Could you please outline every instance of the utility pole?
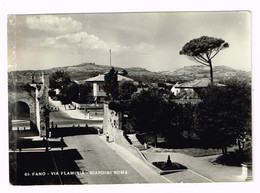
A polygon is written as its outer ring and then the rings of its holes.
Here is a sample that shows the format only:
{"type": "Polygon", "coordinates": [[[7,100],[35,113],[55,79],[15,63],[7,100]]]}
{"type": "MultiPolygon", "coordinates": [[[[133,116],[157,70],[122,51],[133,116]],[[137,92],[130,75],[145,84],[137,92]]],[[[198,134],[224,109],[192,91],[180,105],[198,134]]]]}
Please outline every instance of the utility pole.
{"type": "Polygon", "coordinates": [[[111,49],[109,50],[110,52],[110,68],[111,66],[111,49]]]}

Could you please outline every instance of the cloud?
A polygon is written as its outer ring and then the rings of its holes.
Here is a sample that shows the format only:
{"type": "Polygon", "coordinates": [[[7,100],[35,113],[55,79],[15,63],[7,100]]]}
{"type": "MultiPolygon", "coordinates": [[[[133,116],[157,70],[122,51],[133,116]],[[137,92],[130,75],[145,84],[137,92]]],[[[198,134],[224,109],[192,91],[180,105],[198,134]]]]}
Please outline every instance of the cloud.
{"type": "Polygon", "coordinates": [[[138,44],[134,46],[133,45],[133,49],[138,52],[143,54],[147,54],[149,52],[154,50],[155,48],[153,45],[142,42],[138,44]]]}
{"type": "Polygon", "coordinates": [[[94,35],[89,34],[86,32],[79,32],[77,33],[67,34],[54,37],[50,37],[45,39],[45,41],[40,44],[41,46],[48,47],[55,47],[59,48],[66,47],[70,47],[85,48],[93,50],[108,50],[110,49],[117,52],[128,47],[126,46],[122,46],[114,42],[106,42],[98,37],[94,35]]]}
{"type": "Polygon", "coordinates": [[[62,34],[66,33],[70,33],[75,32],[81,30],[82,26],[81,22],[74,20],[70,17],[65,17],[49,15],[42,15],[38,16],[28,16],[26,19],[26,26],[30,29],[45,31],[48,31],[62,34]]]}

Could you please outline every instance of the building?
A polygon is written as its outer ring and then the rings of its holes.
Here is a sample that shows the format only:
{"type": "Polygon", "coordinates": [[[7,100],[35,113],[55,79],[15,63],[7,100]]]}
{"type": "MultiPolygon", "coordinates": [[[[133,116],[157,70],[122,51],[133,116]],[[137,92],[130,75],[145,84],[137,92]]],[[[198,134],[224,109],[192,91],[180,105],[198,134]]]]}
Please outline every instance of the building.
{"type": "MultiPolygon", "coordinates": [[[[183,90],[185,93],[189,93],[195,95],[196,95],[196,89],[200,89],[208,87],[210,83],[210,80],[207,78],[203,78],[205,79],[196,79],[192,81],[179,84],[180,83],[175,84],[171,89],[171,92],[176,96],[178,96],[183,90]]],[[[226,86],[224,85],[219,83],[215,83],[216,86],[226,86]]]]}
{"type": "MultiPolygon", "coordinates": [[[[85,80],[85,82],[91,83],[93,86],[93,96],[96,102],[97,101],[104,101],[105,97],[107,96],[104,90],[105,76],[105,74],[100,74],[100,75],[93,77],[90,78],[85,80]]],[[[118,82],[125,81],[131,81],[133,82],[134,80],[124,76],[118,74],[118,82]]]]}

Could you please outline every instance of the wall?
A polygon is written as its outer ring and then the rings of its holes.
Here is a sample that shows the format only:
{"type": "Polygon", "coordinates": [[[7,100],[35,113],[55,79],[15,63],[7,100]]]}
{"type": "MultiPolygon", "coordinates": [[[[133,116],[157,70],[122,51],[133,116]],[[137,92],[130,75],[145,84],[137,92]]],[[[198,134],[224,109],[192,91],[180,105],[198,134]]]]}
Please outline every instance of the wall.
{"type": "Polygon", "coordinates": [[[108,104],[104,104],[104,113],[103,126],[104,134],[108,133],[109,134],[110,142],[113,142],[120,146],[124,148],[129,152],[136,156],[136,158],[138,158],[142,160],[144,159],[142,155],[137,148],[136,148],[130,144],[129,143],[124,136],[124,132],[122,129],[122,114],[120,113],[116,113],[115,111],[111,110],[108,108],[108,104]]]}
{"type": "Polygon", "coordinates": [[[101,97],[99,96],[104,97],[106,96],[105,90],[104,92],[103,88],[104,84],[103,82],[94,82],[93,85],[93,95],[96,99],[96,97],[101,97]]]}
{"type": "Polygon", "coordinates": [[[33,74],[28,74],[24,77],[21,77],[17,79],[14,77],[9,77],[9,80],[16,86],[11,88],[11,86],[8,91],[9,125],[9,131],[11,131],[12,125],[11,126],[12,119],[12,115],[14,104],[19,101],[24,102],[29,106],[30,112],[30,125],[31,129],[37,129],[41,137],[46,137],[47,133],[46,132],[49,127],[49,113],[47,109],[49,105],[48,94],[49,79],[48,75],[41,74],[32,78],[33,74]]]}
{"type": "Polygon", "coordinates": [[[118,131],[122,131],[121,113],[118,113],[113,110],[112,110],[108,108],[108,104],[104,104],[104,111],[103,128],[103,133],[106,134],[108,133],[110,141],[112,141],[116,142],[117,137],[117,133],[118,131]]]}

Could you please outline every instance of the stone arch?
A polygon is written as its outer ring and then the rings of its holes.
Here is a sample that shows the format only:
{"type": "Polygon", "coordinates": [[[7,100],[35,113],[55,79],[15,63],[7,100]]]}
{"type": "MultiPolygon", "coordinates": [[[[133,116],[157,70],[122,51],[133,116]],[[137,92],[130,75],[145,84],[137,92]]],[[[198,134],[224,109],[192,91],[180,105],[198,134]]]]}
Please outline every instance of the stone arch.
{"type": "Polygon", "coordinates": [[[21,101],[16,101],[13,105],[11,110],[11,114],[13,121],[14,119],[17,120],[25,120],[30,119],[30,109],[29,105],[25,102],[21,101]]]}
{"type": "Polygon", "coordinates": [[[12,130],[13,124],[12,122],[16,117],[13,116],[17,113],[17,110],[19,111],[22,104],[22,108],[23,107],[27,106],[29,112],[28,113],[28,117],[30,130],[34,130],[37,131],[36,127],[36,123],[35,110],[35,105],[33,99],[28,98],[26,99],[24,98],[23,100],[22,98],[15,101],[14,101],[10,104],[9,113],[9,130],[12,130]],[[18,109],[17,108],[18,106],[18,109]]]}
{"type": "Polygon", "coordinates": [[[23,76],[22,82],[15,79],[17,76],[13,77],[12,81],[8,82],[8,106],[9,112],[8,110],[9,122],[9,132],[13,131],[12,130],[12,123],[13,109],[16,104],[20,103],[27,104],[29,108],[29,112],[30,128],[31,130],[35,130],[41,137],[47,137],[49,126],[49,112],[48,108],[49,104],[48,97],[48,88],[49,84],[48,79],[48,75],[46,75],[42,74],[34,78],[33,81],[29,78],[32,76],[23,76]]]}

